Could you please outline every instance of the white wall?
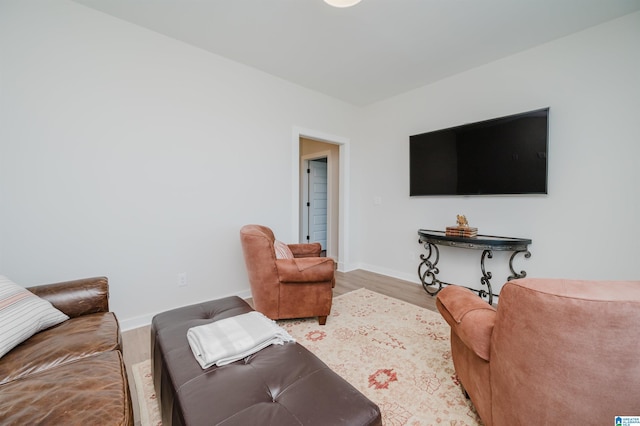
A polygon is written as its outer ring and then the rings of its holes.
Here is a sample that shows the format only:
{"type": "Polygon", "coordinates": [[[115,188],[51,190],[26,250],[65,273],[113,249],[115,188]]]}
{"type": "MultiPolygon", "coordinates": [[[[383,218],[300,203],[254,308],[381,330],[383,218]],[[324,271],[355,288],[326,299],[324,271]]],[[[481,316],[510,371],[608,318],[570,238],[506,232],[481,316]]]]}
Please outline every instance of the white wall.
{"type": "Polygon", "coordinates": [[[250,295],[239,239],[239,228],[246,223],[270,224],[280,239],[293,241],[298,236],[292,235],[291,134],[298,127],[351,137],[354,107],[71,2],[59,0],[38,2],[4,1],[0,6],[0,55],[0,273],[21,284],[31,285],[97,275],[109,276],[111,287],[111,305],[126,329],[148,321],[152,314],[174,307],[233,294],[250,295]],[[177,287],[177,273],[187,272],[188,287],[177,287]]]}
{"type": "MultiPolygon", "coordinates": [[[[631,15],[360,110],[152,32],[65,0],[34,2],[12,0],[0,2],[0,272],[25,285],[106,274],[111,281],[111,305],[127,328],[146,322],[152,314],[170,308],[232,294],[247,294],[248,286],[237,230],[245,223],[269,223],[282,240],[294,240],[292,198],[292,129],[302,128],[350,139],[349,198],[347,268],[361,267],[417,282],[417,228],[445,228],[461,212],[484,233],[533,238],[532,258],[515,262],[532,276],[559,276],[601,279],[638,278],[634,263],[639,254],[638,205],[640,118],[640,14],[631,15]],[[413,134],[546,106],[551,106],[549,193],[548,197],[412,198],[408,196],[408,137],[413,134]],[[176,273],[188,273],[188,287],[178,289],[176,273]],[[381,196],[382,204],[374,207],[373,196],[381,196]]],[[[478,252],[443,252],[442,279],[479,281],[478,252]]],[[[507,275],[498,256],[491,263],[498,284],[507,275]]]]}
{"type": "MultiPolygon", "coordinates": [[[[354,218],[354,256],[363,268],[417,282],[417,260],[411,258],[424,251],[417,241],[417,228],[441,229],[455,224],[456,214],[464,214],[480,233],[531,238],[531,259],[516,258],[515,269],[525,269],[529,276],[595,279],[638,279],[637,259],[640,255],[640,227],[636,224],[640,214],[640,47],[640,12],[487,65],[368,107],[352,150],[352,171],[353,193],[359,195],[351,214],[354,218]],[[409,135],[535,109],[548,106],[550,111],[549,168],[549,194],[545,196],[474,197],[409,197],[409,135]],[[382,196],[382,205],[374,206],[373,196],[382,196]]],[[[480,287],[479,251],[441,249],[441,279],[480,287]]],[[[486,264],[494,274],[493,285],[502,284],[507,276],[507,257],[497,256],[486,264]]]]}

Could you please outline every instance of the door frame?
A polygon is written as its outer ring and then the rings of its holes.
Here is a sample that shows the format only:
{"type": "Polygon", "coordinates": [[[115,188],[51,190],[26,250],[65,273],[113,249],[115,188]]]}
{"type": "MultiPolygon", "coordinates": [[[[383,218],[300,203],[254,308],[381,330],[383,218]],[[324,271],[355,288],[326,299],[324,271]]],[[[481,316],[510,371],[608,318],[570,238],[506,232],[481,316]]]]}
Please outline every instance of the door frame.
{"type": "MultiPolygon", "coordinates": [[[[325,249],[328,257],[335,257],[335,253],[330,250],[333,241],[331,237],[331,231],[335,225],[333,222],[333,215],[330,214],[333,206],[332,201],[332,192],[331,190],[333,182],[332,174],[333,166],[330,151],[322,151],[300,157],[300,181],[303,195],[309,196],[309,189],[308,184],[309,176],[305,169],[309,166],[309,162],[314,160],[323,159],[327,159],[327,228],[326,245],[325,249]]],[[[299,242],[304,242],[302,236],[306,224],[308,229],[309,212],[305,205],[304,196],[299,205],[299,212],[302,208],[307,211],[306,216],[306,222],[304,219],[305,214],[300,215],[304,218],[300,224],[299,233],[299,242]]]]}
{"type": "Polygon", "coordinates": [[[340,271],[350,271],[349,256],[349,184],[350,142],[348,138],[310,129],[294,126],[292,130],[292,168],[291,172],[292,182],[292,223],[291,232],[292,240],[298,240],[300,224],[300,138],[306,138],[337,145],[339,149],[338,216],[338,253],[337,266],[340,271]]]}

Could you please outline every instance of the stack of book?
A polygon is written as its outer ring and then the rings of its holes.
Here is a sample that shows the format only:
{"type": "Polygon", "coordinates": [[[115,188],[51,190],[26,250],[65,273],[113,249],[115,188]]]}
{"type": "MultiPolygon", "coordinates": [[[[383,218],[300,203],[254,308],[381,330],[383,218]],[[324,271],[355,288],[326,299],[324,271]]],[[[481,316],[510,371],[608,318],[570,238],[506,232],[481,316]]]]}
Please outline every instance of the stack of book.
{"type": "Polygon", "coordinates": [[[446,228],[446,236],[452,236],[470,238],[478,236],[477,228],[474,227],[450,226],[446,228]]]}

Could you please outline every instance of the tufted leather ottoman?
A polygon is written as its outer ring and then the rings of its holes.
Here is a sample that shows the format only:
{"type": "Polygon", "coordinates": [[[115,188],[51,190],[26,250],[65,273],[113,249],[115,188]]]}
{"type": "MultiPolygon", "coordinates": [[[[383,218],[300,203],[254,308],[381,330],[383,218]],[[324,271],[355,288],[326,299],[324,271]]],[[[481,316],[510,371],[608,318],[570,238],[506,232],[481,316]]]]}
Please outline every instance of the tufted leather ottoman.
{"type": "Polygon", "coordinates": [[[251,307],[237,296],[221,299],[180,308],[156,315],[153,319],[151,329],[151,344],[154,385],[161,406],[162,420],[164,425],[310,425],[381,425],[381,415],[378,407],[300,344],[273,345],[243,360],[221,367],[213,366],[203,371],[188,346],[186,335],[189,328],[252,311],[251,307]]]}

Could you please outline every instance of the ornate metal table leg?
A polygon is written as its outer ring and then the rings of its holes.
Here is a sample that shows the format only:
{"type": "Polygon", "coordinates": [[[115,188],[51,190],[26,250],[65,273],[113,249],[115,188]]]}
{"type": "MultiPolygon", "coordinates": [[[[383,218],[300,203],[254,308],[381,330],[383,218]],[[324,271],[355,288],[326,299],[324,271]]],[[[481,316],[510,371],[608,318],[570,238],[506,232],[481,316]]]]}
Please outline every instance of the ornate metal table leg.
{"type": "Polygon", "coordinates": [[[511,256],[509,262],[509,267],[512,274],[506,279],[509,281],[513,279],[523,278],[527,275],[526,271],[522,270],[520,273],[516,273],[513,267],[513,261],[516,255],[520,253],[524,253],[524,257],[526,258],[530,258],[531,257],[531,253],[527,250],[522,250],[518,251],[515,251],[511,256]]]}
{"type": "Polygon", "coordinates": [[[490,260],[493,256],[491,250],[484,250],[481,257],[481,268],[483,276],[481,278],[481,284],[487,286],[487,291],[481,288],[478,292],[480,297],[485,298],[483,297],[488,297],[488,302],[490,306],[492,304],[493,296],[492,287],[490,281],[492,277],[491,272],[487,272],[485,268],[485,259],[487,256],[490,260]]]}
{"type": "Polygon", "coordinates": [[[418,274],[422,283],[422,285],[425,291],[432,296],[436,295],[443,287],[441,282],[436,277],[440,270],[436,266],[439,260],[439,250],[437,246],[427,242],[424,246],[428,253],[425,257],[424,253],[420,255],[421,262],[418,267],[418,274]],[[433,285],[438,285],[437,289],[430,288],[433,285]],[[433,262],[431,261],[432,255],[435,257],[433,262]]]}

